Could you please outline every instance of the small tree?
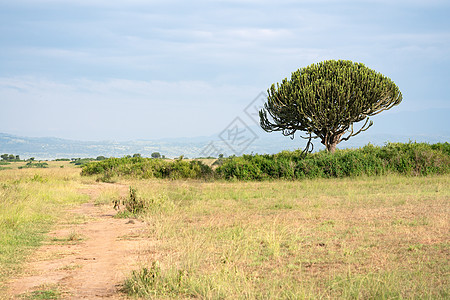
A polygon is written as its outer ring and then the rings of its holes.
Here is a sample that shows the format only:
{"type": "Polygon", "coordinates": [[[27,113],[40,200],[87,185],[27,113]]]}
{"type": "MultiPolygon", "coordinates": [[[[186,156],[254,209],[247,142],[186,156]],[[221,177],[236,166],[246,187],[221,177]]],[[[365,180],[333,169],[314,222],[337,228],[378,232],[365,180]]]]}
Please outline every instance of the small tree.
{"type": "Polygon", "coordinates": [[[142,154],[137,153],[135,154],[133,154],[133,156],[134,158],[139,157],[140,159],[141,155],[142,154]]]}
{"type": "Polygon", "coordinates": [[[161,158],[161,154],[158,152],[153,152],[151,155],[152,158],[161,158]]]}
{"type": "Polygon", "coordinates": [[[7,161],[9,157],[9,155],[7,154],[2,154],[0,157],[3,159],[1,160],[7,161]]]}
{"type": "Polygon", "coordinates": [[[390,108],[402,102],[402,95],[399,89],[392,80],[377,72],[368,68],[363,64],[340,60],[329,60],[300,69],[292,73],[291,79],[284,79],[281,84],[273,84],[268,91],[268,98],[263,109],[259,113],[261,126],[266,132],[280,131],[286,136],[293,138],[297,131],[304,132],[308,135],[302,138],[309,139],[305,152],[309,150],[312,139],[319,138],[329,152],[334,152],[337,144],[368,129],[374,123],[368,118],[390,108]],[[365,120],[364,125],[355,132],[353,124],[365,120]]]}

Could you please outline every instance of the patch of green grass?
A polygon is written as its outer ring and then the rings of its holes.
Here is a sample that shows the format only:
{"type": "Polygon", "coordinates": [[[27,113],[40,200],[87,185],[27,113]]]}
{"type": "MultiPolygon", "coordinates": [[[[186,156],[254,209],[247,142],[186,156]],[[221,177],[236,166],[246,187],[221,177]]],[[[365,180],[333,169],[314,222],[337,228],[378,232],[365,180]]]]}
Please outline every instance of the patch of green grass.
{"type": "Polygon", "coordinates": [[[60,299],[61,294],[58,290],[50,289],[47,289],[43,290],[37,290],[30,293],[26,294],[21,297],[24,299],[60,299]]]}

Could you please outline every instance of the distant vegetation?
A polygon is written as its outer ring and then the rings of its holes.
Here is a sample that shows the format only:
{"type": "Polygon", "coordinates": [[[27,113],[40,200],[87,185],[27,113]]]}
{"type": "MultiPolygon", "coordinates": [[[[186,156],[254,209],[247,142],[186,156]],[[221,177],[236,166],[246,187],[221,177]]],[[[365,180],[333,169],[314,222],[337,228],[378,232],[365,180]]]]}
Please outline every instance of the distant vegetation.
{"type": "Polygon", "coordinates": [[[48,163],[44,162],[37,162],[29,161],[28,163],[23,166],[19,166],[18,169],[31,168],[48,168],[48,163]]]}
{"type": "Polygon", "coordinates": [[[103,156],[97,156],[97,158],[74,158],[70,159],[70,163],[75,165],[76,166],[83,166],[87,164],[88,163],[95,161],[102,161],[107,159],[107,157],[103,156]]]}
{"type": "Polygon", "coordinates": [[[0,162],[12,162],[21,161],[19,155],[9,154],[4,154],[0,155],[1,160],[0,162]]]}
{"type": "Polygon", "coordinates": [[[82,171],[82,175],[102,175],[104,180],[108,180],[115,176],[127,176],[145,178],[198,179],[252,180],[285,179],[292,180],[310,178],[335,178],[364,175],[369,176],[391,174],[399,174],[413,176],[450,173],[450,143],[433,144],[419,143],[390,143],[382,147],[370,145],[357,149],[338,150],[334,153],[322,151],[304,156],[301,151],[285,151],[272,155],[245,155],[238,157],[221,158],[212,165],[218,166],[214,170],[200,161],[188,161],[180,159],[171,161],[138,157],[112,158],[99,162],[92,162],[85,165],[82,171]]]}
{"type": "Polygon", "coordinates": [[[159,178],[182,179],[186,179],[191,178],[196,179],[211,178],[212,174],[212,169],[208,166],[199,161],[188,161],[180,159],[169,161],[170,160],[146,158],[135,156],[137,157],[110,158],[100,162],[92,162],[85,165],[82,171],[82,175],[102,175],[101,180],[106,181],[110,180],[113,176],[128,176],[144,178],[159,178]]]}

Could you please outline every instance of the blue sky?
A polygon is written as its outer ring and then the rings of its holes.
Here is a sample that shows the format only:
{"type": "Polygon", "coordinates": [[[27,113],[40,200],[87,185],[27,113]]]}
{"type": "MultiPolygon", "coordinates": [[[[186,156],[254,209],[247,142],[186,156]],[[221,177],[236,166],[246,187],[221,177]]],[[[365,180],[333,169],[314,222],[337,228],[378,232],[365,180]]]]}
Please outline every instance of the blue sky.
{"type": "Polygon", "coordinates": [[[29,136],[48,136],[86,140],[123,140],[205,136],[217,134],[237,116],[246,116],[243,112],[250,102],[273,83],[280,81],[299,68],[328,59],[347,59],[365,64],[391,78],[401,89],[404,100],[400,105],[374,118],[374,126],[366,132],[419,135],[450,135],[450,1],[389,0],[355,1],[322,0],[308,1],[223,0],[219,1],[69,0],[0,0],[0,132],[29,136]]]}

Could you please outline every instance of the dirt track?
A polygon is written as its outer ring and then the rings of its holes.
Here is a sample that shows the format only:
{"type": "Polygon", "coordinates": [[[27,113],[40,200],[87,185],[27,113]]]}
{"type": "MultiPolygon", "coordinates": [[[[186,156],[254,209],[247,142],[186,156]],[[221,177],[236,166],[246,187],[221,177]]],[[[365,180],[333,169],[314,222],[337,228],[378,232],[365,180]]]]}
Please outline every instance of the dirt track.
{"type": "Polygon", "coordinates": [[[145,224],[137,220],[112,218],[116,214],[111,205],[107,207],[95,206],[92,201],[107,184],[90,185],[81,192],[91,195],[91,202],[84,204],[80,207],[71,211],[74,216],[82,220],[81,224],[64,224],[54,231],[49,233],[49,243],[43,246],[37,250],[25,267],[25,273],[22,277],[11,280],[9,287],[9,295],[12,300],[34,291],[57,290],[61,299],[98,299],[102,298],[121,299],[125,297],[120,291],[120,285],[132,269],[137,269],[141,261],[141,255],[149,249],[152,243],[142,237],[145,224]]]}

